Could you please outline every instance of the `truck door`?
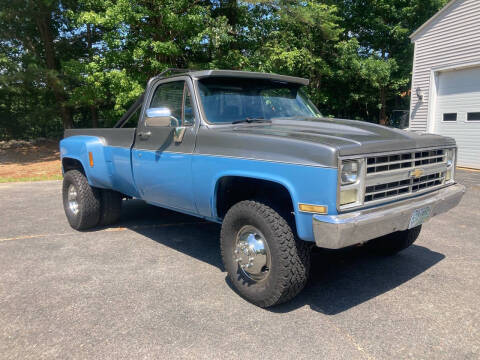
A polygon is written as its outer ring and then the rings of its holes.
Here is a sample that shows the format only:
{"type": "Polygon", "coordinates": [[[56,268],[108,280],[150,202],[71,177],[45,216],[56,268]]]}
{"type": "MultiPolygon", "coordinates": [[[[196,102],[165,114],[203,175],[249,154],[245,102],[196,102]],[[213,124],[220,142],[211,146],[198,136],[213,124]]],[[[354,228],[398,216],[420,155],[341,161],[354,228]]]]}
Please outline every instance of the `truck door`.
{"type": "Polygon", "coordinates": [[[177,78],[160,80],[152,85],[147,91],[141,117],[138,125],[135,142],[132,151],[132,164],[135,183],[143,200],[155,204],[189,212],[195,212],[195,206],[193,196],[191,165],[192,155],[194,150],[196,133],[199,124],[198,120],[198,112],[192,96],[193,90],[191,79],[187,77],[175,77],[177,78]]]}

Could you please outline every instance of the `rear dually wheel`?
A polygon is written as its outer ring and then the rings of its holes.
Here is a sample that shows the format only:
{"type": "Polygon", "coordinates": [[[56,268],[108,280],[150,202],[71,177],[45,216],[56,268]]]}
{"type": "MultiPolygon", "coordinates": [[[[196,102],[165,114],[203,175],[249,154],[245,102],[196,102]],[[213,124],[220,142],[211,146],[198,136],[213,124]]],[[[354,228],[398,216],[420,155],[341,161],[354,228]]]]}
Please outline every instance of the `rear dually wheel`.
{"type": "Polygon", "coordinates": [[[68,221],[71,227],[77,230],[83,230],[94,227],[97,225],[100,219],[101,207],[101,194],[99,190],[90,186],[84,174],[78,170],[69,170],[64,175],[62,192],[64,209],[68,221]]]}

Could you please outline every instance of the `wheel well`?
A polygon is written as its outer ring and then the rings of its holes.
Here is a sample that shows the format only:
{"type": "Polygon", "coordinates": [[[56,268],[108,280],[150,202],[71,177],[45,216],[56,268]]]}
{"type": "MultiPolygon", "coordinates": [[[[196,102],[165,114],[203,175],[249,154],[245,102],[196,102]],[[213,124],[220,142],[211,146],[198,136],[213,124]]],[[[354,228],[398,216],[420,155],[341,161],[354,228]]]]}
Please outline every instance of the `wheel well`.
{"type": "Polygon", "coordinates": [[[79,160],[71,158],[63,158],[62,160],[62,164],[63,172],[65,173],[70,170],[78,170],[85,175],[85,172],[82,164],[79,160]]]}
{"type": "Polygon", "coordinates": [[[220,179],[217,185],[216,196],[216,208],[218,217],[223,218],[230,207],[241,201],[251,199],[258,199],[266,201],[270,205],[275,206],[276,210],[281,212],[285,215],[292,215],[294,211],[291,195],[286,187],[276,182],[267,180],[235,176],[227,176],[220,179]]]}

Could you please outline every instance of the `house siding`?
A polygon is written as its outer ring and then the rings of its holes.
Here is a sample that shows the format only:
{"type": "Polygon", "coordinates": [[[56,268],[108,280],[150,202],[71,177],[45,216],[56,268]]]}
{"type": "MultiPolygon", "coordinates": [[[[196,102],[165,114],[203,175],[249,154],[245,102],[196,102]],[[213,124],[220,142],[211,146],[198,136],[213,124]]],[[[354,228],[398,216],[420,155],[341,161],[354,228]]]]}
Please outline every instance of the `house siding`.
{"type": "MultiPolygon", "coordinates": [[[[428,130],[429,106],[431,71],[445,67],[457,65],[460,67],[464,64],[480,62],[480,0],[458,0],[446,9],[444,13],[439,16],[412,38],[415,46],[412,80],[412,94],[410,108],[410,129],[423,132],[428,130]],[[424,95],[423,101],[419,101],[416,92],[416,88],[421,88],[424,95]]],[[[436,106],[432,102],[432,107],[436,106]]]]}

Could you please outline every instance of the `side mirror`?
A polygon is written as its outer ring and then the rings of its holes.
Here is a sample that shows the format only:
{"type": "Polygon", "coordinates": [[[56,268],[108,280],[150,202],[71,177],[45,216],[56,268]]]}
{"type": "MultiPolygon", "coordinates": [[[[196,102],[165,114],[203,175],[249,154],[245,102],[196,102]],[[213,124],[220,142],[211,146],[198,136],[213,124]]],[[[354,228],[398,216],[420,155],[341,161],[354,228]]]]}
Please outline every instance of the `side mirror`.
{"type": "Polygon", "coordinates": [[[151,108],[147,109],[146,113],[146,117],[145,126],[161,126],[165,127],[172,126],[172,122],[174,127],[180,127],[180,121],[172,115],[171,110],[165,107],[158,108],[151,108]]]}
{"type": "Polygon", "coordinates": [[[186,127],[184,126],[177,126],[179,127],[175,127],[173,131],[173,136],[175,143],[181,143],[185,134],[186,130],[186,127]]]}
{"type": "Polygon", "coordinates": [[[163,108],[151,108],[147,109],[146,113],[146,117],[145,126],[152,126],[173,127],[173,138],[176,143],[182,143],[184,135],[186,131],[186,126],[181,126],[180,121],[171,114],[171,110],[165,107],[163,108]]]}

